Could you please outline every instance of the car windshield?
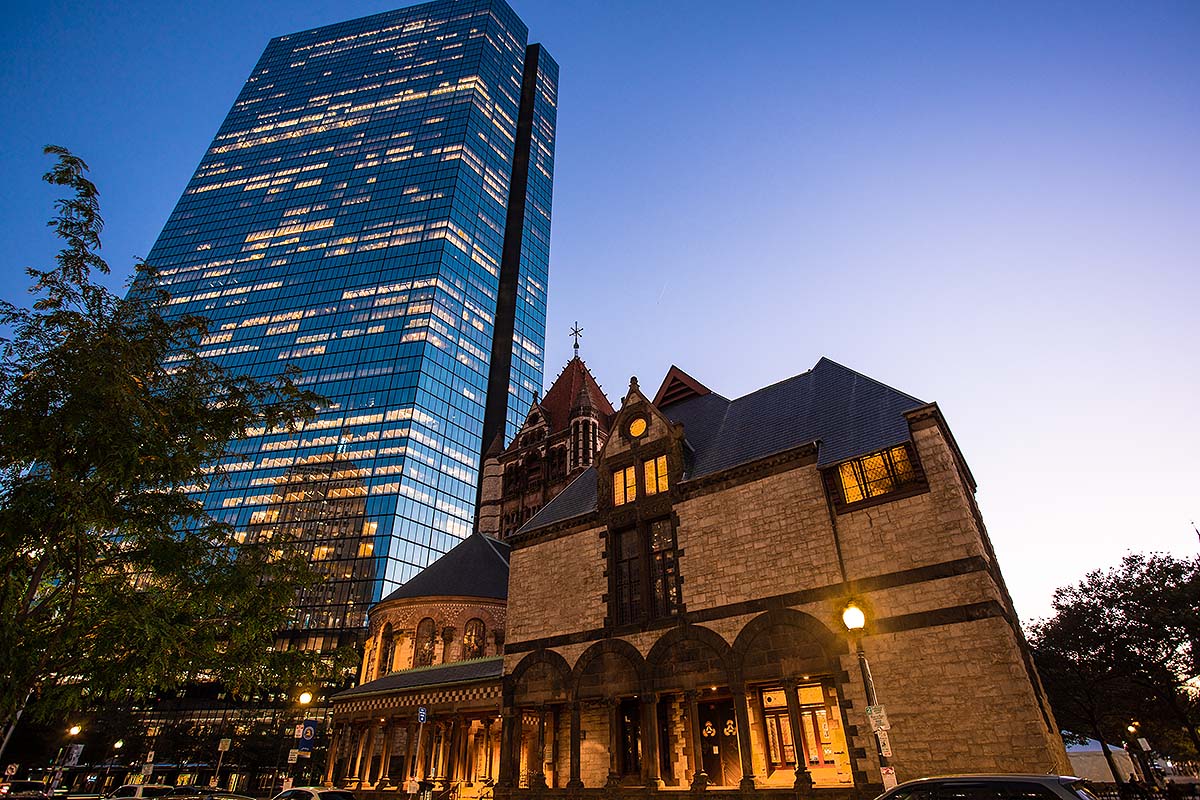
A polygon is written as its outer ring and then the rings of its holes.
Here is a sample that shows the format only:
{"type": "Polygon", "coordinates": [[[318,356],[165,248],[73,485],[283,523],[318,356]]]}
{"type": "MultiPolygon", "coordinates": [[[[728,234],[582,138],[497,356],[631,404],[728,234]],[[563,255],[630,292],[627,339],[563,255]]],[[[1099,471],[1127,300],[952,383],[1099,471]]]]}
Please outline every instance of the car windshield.
{"type": "Polygon", "coordinates": [[[161,786],[145,786],[143,789],[142,796],[148,798],[161,797],[169,794],[173,791],[173,787],[161,786]]]}
{"type": "Polygon", "coordinates": [[[1077,781],[1068,786],[1083,800],[1098,800],[1095,794],[1093,794],[1085,781],[1077,781]]]}
{"type": "Polygon", "coordinates": [[[319,797],[323,800],[355,800],[355,799],[352,793],[344,791],[323,791],[319,792],[319,797]]]}

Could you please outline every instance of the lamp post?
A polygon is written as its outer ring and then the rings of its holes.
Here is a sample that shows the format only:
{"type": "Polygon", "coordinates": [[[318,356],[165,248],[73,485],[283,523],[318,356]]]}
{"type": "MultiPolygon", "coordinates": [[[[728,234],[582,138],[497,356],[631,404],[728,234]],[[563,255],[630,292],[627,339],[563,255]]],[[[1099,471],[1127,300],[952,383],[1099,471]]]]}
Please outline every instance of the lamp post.
{"type": "Polygon", "coordinates": [[[878,702],[868,660],[862,645],[862,635],[866,622],[866,614],[858,604],[852,601],[843,608],[842,620],[853,640],[863,682],[868,708],[868,716],[877,746],[882,782],[885,790],[892,788],[897,785],[895,771],[890,762],[891,752],[889,732],[890,727],[882,706],[878,702]]]}
{"type": "Polygon", "coordinates": [[[66,730],[67,738],[67,744],[63,745],[59,750],[55,762],[56,770],[51,785],[52,790],[57,789],[61,781],[64,756],[69,746],[70,741],[81,733],[82,727],[78,724],[73,724],[66,730]]]}
{"type": "MultiPolygon", "coordinates": [[[[116,759],[119,754],[120,749],[125,745],[122,739],[118,739],[113,745],[113,751],[106,765],[103,789],[107,789],[109,775],[112,764],[116,759]]],[[[104,794],[103,790],[100,794],[104,794]]]]}

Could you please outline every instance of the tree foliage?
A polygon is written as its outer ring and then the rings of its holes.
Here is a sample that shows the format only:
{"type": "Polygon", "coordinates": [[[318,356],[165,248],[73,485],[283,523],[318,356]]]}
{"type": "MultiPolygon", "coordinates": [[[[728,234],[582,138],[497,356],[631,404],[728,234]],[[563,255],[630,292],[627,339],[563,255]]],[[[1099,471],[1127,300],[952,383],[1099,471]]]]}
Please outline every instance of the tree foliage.
{"type": "Polygon", "coordinates": [[[65,244],[52,269],[29,269],[35,301],[30,309],[0,302],[2,358],[0,365],[0,719],[7,724],[30,697],[44,714],[80,704],[142,697],[197,677],[218,678],[234,689],[289,679],[281,670],[292,669],[312,680],[312,667],[269,648],[297,589],[313,578],[305,559],[281,542],[258,548],[236,548],[232,529],[207,515],[195,492],[219,480],[237,460],[230,443],[255,431],[292,428],[311,414],[321,398],[297,388],[290,373],[270,382],[233,374],[197,354],[208,332],[203,317],[165,315],[169,299],[151,265],[139,264],[129,295],[117,296],[92,279],[109,269],[98,253],[102,228],[97,189],[85,176],[87,164],[64,149],[49,147],[57,162],[44,180],[70,191],[50,223],[65,244]]]}
{"type": "Polygon", "coordinates": [[[1077,585],[1057,589],[1053,601],[1054,616],[1033,624],[1029,637],[1039,671],[1060,727],[1110,743],[1130,738],[1125,726],[1138,722],[1136,735],[1148,738],[1156,750],[1181,757],[1200,755],[1200,706],[1196,692],[1200,670],[1200,559],[1179,559],[1166,554],[1128,554],[1116,568],[1091,572],[1077,585]]]}

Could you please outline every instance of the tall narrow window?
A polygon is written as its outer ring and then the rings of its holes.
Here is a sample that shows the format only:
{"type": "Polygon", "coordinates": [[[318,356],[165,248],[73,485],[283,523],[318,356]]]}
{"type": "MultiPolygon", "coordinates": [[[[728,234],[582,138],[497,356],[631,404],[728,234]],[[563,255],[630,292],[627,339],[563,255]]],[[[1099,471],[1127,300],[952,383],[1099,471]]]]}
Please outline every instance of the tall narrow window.
{"type": "Polygon", "coordinates": [[[436,644],[436,630],[434,620],[428,617],[421,620],[417,628],[414,645],[414,667],[433,665],[436,644]]]}
{"type": "Polygon", "coordinates": [[[464,628],[463,651],[462,659],[469,659],[479,658],[484,655],[485,633],[485,627],[483,621],[477,618],[472,618],[466,624],[464,628]]]}
{"type": "Polygon", "coordinates": [[[652,495],[668,490],[667,456],[663,455],[643,462],[645,491],[646,495],[652,495]]]}
{"type": "Polygon", "coordinates": [[[613,505],[622,505],[635,500],[637,495],[636,478],[636,468],[631,466],[613,473],[614,486],[613,505]]]}
{"type": "Polygon", "coordinates": [[[617,624],[627,624],[639,621],[642,617],[642,588],[641,549],[639,530],[635,528],[619,532],[615,537],[615,581],[614,585],[616,600],[615,607],[617,624]]]}
{"type": "Polygon", "coordinates": [[[395,639],[393,630],[390,623],[385,626],[380,642],[379,660],[377,664],[376,676],[381,677],[387,675],[392,671],[393,662],[395,650],[395,639]]]}
{"type": "Polygon", "coordinates": [[[651,577],[652,607],[655,618],[676,615],[679,606],[677,554],[674,527],[669,519],[661,519],[650,523],[649,536],[650,552],[653,571],[651,577]]]}

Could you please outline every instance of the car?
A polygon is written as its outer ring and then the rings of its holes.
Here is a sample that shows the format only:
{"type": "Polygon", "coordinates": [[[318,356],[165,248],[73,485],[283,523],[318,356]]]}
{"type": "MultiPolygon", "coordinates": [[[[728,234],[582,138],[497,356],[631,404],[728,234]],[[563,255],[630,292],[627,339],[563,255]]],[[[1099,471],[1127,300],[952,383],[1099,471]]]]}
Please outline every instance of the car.
{"type": "Polygon", "coordinates": [[[176,787],[163,784],[127,784],[119,787],[105,797],[115,800],[148,800],[152,798],[163,798],[172,793],[176,787]]]}
{"type": "Polygon", "coordinates": [[[21,798],[25,800],[49,800],[50,796],[49,787],[41,781],[27,780],[14,780],[0,783],[0,798],[21,798]]]}
{"type": "Polygon", "coordinates": [[[189,787],[177,787],[176,791],[171,794],[168,800],[257,800],[252,797],[220,790],[209,789],[195,786],[189,787]],[[180,791],[187,788],[187,792],[180,791]]]}
{"type": "Polygon", "coordinates": [[[323,787],[310,787],[296,787],[284,791],[276,795],[272,800],[355,800],[353,793],[343,789],[335,789],[323,787]]]}
{"type": "Polygon", "coordinates": [[[1070,776],[1029,774],[982,774],[978,775],[953,775],[923,778],[903,783],[881,794],[876,800],[1098,800],[1082,778],[1070,776]]]}

